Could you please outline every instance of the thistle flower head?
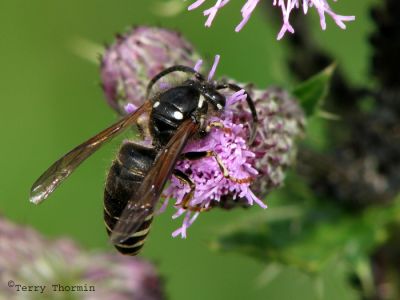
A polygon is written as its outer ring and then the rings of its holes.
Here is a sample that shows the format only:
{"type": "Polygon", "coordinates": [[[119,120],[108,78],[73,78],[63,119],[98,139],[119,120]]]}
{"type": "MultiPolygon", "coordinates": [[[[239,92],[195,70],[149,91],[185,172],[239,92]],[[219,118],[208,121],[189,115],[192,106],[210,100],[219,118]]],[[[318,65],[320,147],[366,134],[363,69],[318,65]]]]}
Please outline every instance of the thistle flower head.
{"type": "MultiPolygon", "coordinates": [[[[179,160],[175,168],[185,174],[194,184],[195,188],[188,207],[205,210],[218,206],[224,208],[229,208],[233,206],[249,206],[256,204],[263,208],[267,208],[262,200],[268,192],[282,184],[286,167],[290,165],[295,152],[294,139],[301,134],[304,126],[304,116],[296,101],[285,92],[279,89],[258,90],[249,85],[237,84],[245,88],[235,92],[228,89],[220,90],[226,96],[226,107],[221,114],[213,116],[207,120],[210,130],[206,137],[190,140],[183,152],[201,152],[206,151],[213,154],[197,160],[179,160]],[[253,121],[251,113],[246,100],[246,92],[253,98],[260,120],[254,142],[249,145],[250,128],[253,121]]],[[[192,188],[173,175],[170,184],[163,192],[163,197],[167,199],[164,204],[161,211],[166,207],[167,203],[173,201],[177,210],[173,218],[184,216],[183,225],[174,232],[172,236],[186,237],[186,230],[200,214],[184,207],[183,202],[192,188]]],[[[160,29],[148,29],[143,32],[153,31],[153,35],[160,35],[158,47],[163,54],[163,65],[184,64],[194,67],[199,72],[203,63],[192,58],[199,56],[192,50],[190,58],[185,52],[178,49],[180,45],[185,45],[186,49],[194,49],[185,41],[174,40],[174,46],[169,40],[167,45],[162,45],[168,41],[163,34],[179,37],[179,35],[160,29]],[[169,51],[164,51],[165,47],[175,48],[175,52],[169,51]],[[178,54],[182,56],[180,61],[178,54]]],[[[128,108],[131,112],[143,102],[125,99],[119,102],[119,106],[128,108]]],[[[129,50],[135,53],[146,53],[149,44],[142,43],[129,50]]],[[[139,76],[142,81],[142,73],[132,72],[126,83],[137,82],[139,76]]],[[[219,59],[218,55],[208,75],[208,80],[212,82],[219,59]]],[[[139,65],[150,62],[141,60],[136,60],[129,63],[139,65]]],[[[157,59],[156,51],[149,59],[157,59]]],[[[131,32],[136,38],[140,38],[137,32],[131,32]]],[[[106,78],[110,83],[118,80],[106,78]]],[[[110,60],[109,63],[114,64],[117,60],[110,60]]],[[[136,66],[137,70],[147,66],[136,66]]],[[[124,38],[130,40],[129,34],[124,38]]],[[[139,86],[145,89],[146,84],[139,86]]],[[[117,67],[109,66],[109,70],[117,67]]],[[[121,39],[120,44],[126,44],[121,39]]],[[[126,57],[136,57],[132,54],[126,57]]],[[[167,84],[163,89],[169,89],[167,84]]],[[[229,83],[236,83],[229,79],[229,83]]],[[[144,97],[139,100],[144,102],[144,97]]],[[[106,53],[105,58],[110,55],[106,53]]]]}
{"type": "MultiPolygon", "coordinates": [[[[249,138],[249,131],[245,129],[248,124],[235,123],[232,107],[235,102],[245,100],[246,96],[243,89],[230,95],[227,100],[227,105],[223,113],[217,117],[213,117],[208,120],[209,127],[216,123],[218,126],[211,129],[207,136],[201,139],[190,141],[183,152],[194,152],[209,151],[216,155],[197,160],[182,160],[177,163],[176,168],[187,175],[195,186],[193,197],[188,204],[192,207],[196,207],[204,209],[210,208],[214,202],[220,202],[222,198],[227,196],[233,199],[244,199],[248,205],[258,204],[262,208],[268,207],[250,190],[250,185],[256,179],[258,172],[252,165],[255,155],[247,143],[249,138]],[[225,170],[220,170],[222,165],[225,170]]],[[[167,199],[175,199],[175,205],[179,206],[190,191],[190,186],[181,182],[178,178],[172,177],[170,186],[166,190],[164,194],[167,199]]],[[[182,227],[173,233],[174,237],[179,235],[186,238],[186,228],[190,226],[200,213],[192,215],[191,211],[183,208],[178,208],[174,218],[186,214],[182,227]]]]}
{"type": "MultiPolygon", "coordinates": [[[[249,206],[256,204],[262,208],[268,207],[261,201],[269,192],[283,184],[285,170],[293,161],[296,149],[294,143],[295,139],[302,134],[305,124],[305,117],[297,102],[284,90],[277,88],[271,88],[267,90],[258,90],[247,86],[247,91],[254,100],[258,116],[260,120],[254,142],[250,146],[248,143],[252,118],[251,112],[245,101],[246,97],[245,90],[226,94],[227,100],[226,108],[220,116],[211,118],[208,125],[219,124],[223,125],[212,129],[206,137],[199,140],[191,141],[183,152],[213,151],[218,157],[207,157],[200,160],[180,160],[175,168],[187,175],[195,185],[194,195],[189,205],[193,207],[208,208],[218,206],[222,207],[231,206],[236,202],[240,206],[249,206]],[[226,175],[221,168],[219,162],[226,167],[226,175]]],[[[184,215],[183,225],[173,233],[174,237],[179,235],[184,238],[186,237],[186,229],[199,217],[199,212],[194,213],[179,207],[185,197],[190,191],[190,187],[186,184],[182,183],[178,178],[172,177],[170,185],[163,194],[168,200],[175,199],[175,204],[178,208],[174,218],[184,215]]]]}
{"type": "Polygon", "coordinates": [[[101,72],[101,79],[104,92],[109,105],[114,109],[121,114],[126,114],[126,106],[130,111],[133,107],[137,107],[144,103],[146,94],[146,87],[149,80],[162,70],[175,64],[191,65],[200,58],[195,52],[193,48],[179,33],[165,29],[141,26],[142,27],[135,27],[125,34],[117,36],[115,43],[106,49],[104,56],[102,57],[101,72]]]}
{"type": "MultiPolygon", "coordinates": [[[[149,263],[141,259],[103,253],[89,253],[84,251],[69,239],[60,239],[52,242],[46,239],[33,229],[17,225],[0,216],[0,285],[7,285],[8,281],[12,280],[14,284],[19,284],[27,286],[41,285],[46,287],[41,295],[41,298],[56,299],[62,296],[66,298],[93,299],[121,299],[160,300],[164,298],[161,281],[154,267],[149,263]],[[71,287],[76,287],[74,292],[71,287]]],[[[1,295],[9,299],[21,299],[21,292],[11,286],[0,286],[1,295]]]]}
{"type": "MultiPolygon", "coordinates": [[[[295,9],[300,9],[302,6],[303,13],[307,14],[309,8],[315,8],[319,14],[321,27],[324,31],[326,28],[326,15],[329,15],[340,28],[345,29],[346,27],[344,22],[356,20],[354,16],[344,16],[336,14],[329,5],[327,0],[273,0],[273,6],[277,6],[282,10],[283,24],[277,38],[279,40],[283,37],[286,32],[294,33],[294,29],[291,25],[289,20],[291,12],[295,9]]],[[[240,31],[248,21],[256,7],[259,4],[260,0],[246,0],[241,10],[242,20],[235,29],[236,32],[240,31]]],[[[229,0],[217,0],[213,6],[203,11],[203,13],[207,18],[205,25],[206,27],[210,27],[218,11],[231,1],[229,0]]],[[[192,10],[197,8],[204,4],[207,0],[197,0],[188,7],[188,10],[192,10]]]]}
{"type": "MultiPolygon", "coordinates": [[[[305,116],[303,111],[298,104],[297,100],[286,91],[277,87],[271,87],[264,90],[248,87],[247,90],[254,100],[259,120],[256,137],[251,147],[255,154],[252,164],[259,172],[258,179],[252,184],[252,188],[256,194],[265,196],[270,191],[279,187],[283,184],[285,170],[294,160],[296,152],[295,140],[303,135],[305,126],[305,116]]],[[[242,103],[237,103],[234,108],[234,115],[238,123],[249,119],[251,115],[249,109],[242,103]]]]}

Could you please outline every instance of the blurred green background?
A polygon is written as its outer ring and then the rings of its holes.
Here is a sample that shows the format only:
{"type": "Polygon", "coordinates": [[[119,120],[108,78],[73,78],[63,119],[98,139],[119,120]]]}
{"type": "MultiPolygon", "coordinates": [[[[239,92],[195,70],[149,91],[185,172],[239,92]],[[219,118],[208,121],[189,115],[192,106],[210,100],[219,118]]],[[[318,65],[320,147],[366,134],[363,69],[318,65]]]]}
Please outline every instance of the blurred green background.
{"type": "MultiPolygon", "coordinates": [[[[120,139],[111,142],[89,160],[41,206],[36,207],[28,202],[28,195],[31,184],[53,161],[70,149],[116,120],[116,115],[106,104],[99,83],[99,66],[77,56],[74,51],[77,39],[83,38],[98,44],[111,43],[116,33],[125,31],[131,25],[158,25],[179,30],[196,45],[204,57],[210,58],[217,54],[222,54],[218,74],[226,74],[243,82],[253,82],[261,87],[278,84],[288,88],[293,86],[285,62],[285,39],[291,39],[290,34],[278,42],[276,36],[279,29],[261,9],[257,9],[247,26],[238,34],[233,29],[240,20],[241,1],[234,1],[220,12],[211,28],[205,29],[201,10],[185,12],[170,18],[158,16],[154,11],[155,1],[120,0],[116,1],[94,0],[76,1],[39,0],[35,1],[2,0],[0,7],[0,35],[1,129],[2,143],[0,161],[0,212],[11,219],[34,227],[49,237],[70,236],[88,249],[106,249],[113,251],[107,240],[102,217],[103,186],[107,170],[119,146],[120,139]]],[[[231,254],[222,256],[209,249],[208,243],[213,235],[240,219],[261,211],[257,206],[250,210],[236,210],[229,213],[218,211],[202,215],[189,231],[188,239],[171,238],[171,232],[180,225],[181,220],[171,220],[172,209],[158,217],[142,254],[156,263],[165,280],[169,299],[286,299],[318,299],[311,286],[315,283],[309,277],[289,268],[266,286],[261,286],[258,279],[265,267],[249,258],[231,254]]],[[[373,1],[342,1],[332,4],[338,13],[356,15],[356,22],[349,23],[346,31],[341,30],[329,19],[327,32],[322,32],[315,11],[309,11],[318,41],[337,61],[353,82],[365,82],[367,70],[366,62],[369,54],[366,39],[371,27],[367,9],[373,1]]],[[[342,283],[340,266],[325,274],[324,299],[356,299],[355,293],[342,283]]]]}

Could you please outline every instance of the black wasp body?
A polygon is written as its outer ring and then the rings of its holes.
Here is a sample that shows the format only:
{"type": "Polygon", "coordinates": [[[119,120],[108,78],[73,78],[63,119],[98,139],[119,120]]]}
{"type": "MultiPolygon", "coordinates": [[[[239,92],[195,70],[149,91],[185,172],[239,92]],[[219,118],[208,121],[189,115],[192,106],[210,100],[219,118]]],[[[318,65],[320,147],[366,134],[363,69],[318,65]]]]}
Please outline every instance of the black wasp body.
{"type": "MultiPolygon", "coordinates": [[[[188,81],[182,85],[171,88],[152,99],[152,108],[149,120],[150,131],[153,139],[153,148],[145,147],[131,142],[127,142],[122,146],[116,159],[113,163],[107,178],[104,196],[104,218],[106,227],[108,234],[111,234],[115,225],[119,219],[122,212],[128,203],[132,196],[139,188],[145,176],[155,160],[157,154],[157,150],[161,150],[168,142],[175,133],[178,127],[188,118],[193,118],[193,122],[202,122],[195,118],[200,117],[207,113],[207,103],[197,87],[194,86],[194,82],[188,81]]],[[[144,219],[142,225],[137,225],[137,229],[129,238],[114,246],[123,254],[130,255],[134,255],[139,252],[143,245],[150,228],[153,217],[153,212],[144,219]]]]}
{"type": "MultiPolygon", "coordinates": [[[[139,188],[157,155],[157,151],[165,147],[183,121],[189,118],[199,124],[204,123],[204,119],[208,112],[208,101],[214,101],[216,110],[221,110],[225,105],[225,97],[209,86],[203,85],[189,79],[180,85],[170,88],[151,99],[152,107],[148,124],[153,141],[153,147],[149,148],[127,141],[121,148],[117,158],[113,163],[107,179],[104,196],[104,217],[107,233],[111,234],[115,225],[120,218],[121,213],[128,203],[132,196],[139,188]]],[[[127,239],[114,245],[122,254],[131,255],[137,254],[143,245],[150,228],[154,213],[150,213],[144,220],[142,224],[136,226],[137,230],[127,239]]],[[[199,130],[199,135],[205,135],[204,128],[199,130]]]]}
{"type": "MultiPolygon", "coordinates": [[[[130,142],[125,142],[122,146],[110,169],[106,182],[104,197],[104,218],[107,231],[114,245],[121,254],[136,255],[142,247],[150,228],[154,213],[154,208],[160,197],[167,180],[173,175],[186,184],[190,186],[191,190],[180,205],[185,209],[202,210],[197,207],[190,207],[189,203],[194,192],[195,186],[185,174],[173,168],[179,158],[197,159],[215,154],[211,151],[196,152],[182,154],[183,149],[189,140],[193,138],[200,138],[206,134],[210,127],[207,121],[211,114],[217,114],[224,110],[226,99],[218,90],[227,89],[237,91],[241,88],[233,84],[219,84],[205,80],[203,76],[193,69],[185,66],[173,66],[162,71],[150,81],[147,91],[148,96],[153,86],[159,79],[172,72],[184,72],[192,75],[193,79],[188,79],[177,85],[168,88],[149,98],[138,110],[72,150],[50,167],[34,184],[31,191],[31,202],[38,203],[45,199],[80,163],[94,152],[106,141],[110,139],[123,130],[137,124],[138,117],[144,113],[148,113],[148,127],[152,140],[152,146],[145,146],[130,142]]],[[[257,121],[256,112],[251,98],[247,94],[247,100],[253,116],[253,134],[257,121]]],[[[226,169],[216,157],[224,174],[228,176],[226,169]]]]}
{"type": "MultiPolygon", "coordinates": [[[[106,182],[104,194],[104,220],[107,232],[110,236],[118,220],[131,197],[139,188],[146,174],[154,162],[157,152],[152,148],[147,148],[131,142],[125,142],[121,148],[109,171],[106,182]]],[[[124,241],[115,245],[118,251],[127,255],[134,255],[139,252],[143,245],[150,228],[153,217],[151,212],[141,224],[137,226],[137,230],[128,238],[124,241]]]]}

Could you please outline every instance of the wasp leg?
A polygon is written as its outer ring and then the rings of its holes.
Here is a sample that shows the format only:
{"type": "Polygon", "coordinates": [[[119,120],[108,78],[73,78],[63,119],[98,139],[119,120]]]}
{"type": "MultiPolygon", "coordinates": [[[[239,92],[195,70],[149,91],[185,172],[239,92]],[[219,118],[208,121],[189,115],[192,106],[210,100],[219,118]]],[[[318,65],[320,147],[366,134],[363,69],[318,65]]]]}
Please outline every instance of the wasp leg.
{"type": "Polygon", "coordinates": [[[180,171],[175,169],[173,173],[176,178],[182,182],[180,183],[186,184],[190,186],[190,192],[185,195],[182,201],[182,202],[178,205],[184,209],[187,209],[191,211],[197,212],[201,212],[209,210],[209,208],[200,207],[196,206],[190,206],[189,204],[192,199],[194,195],[195,189],[195,185],[190,179],[187,175],[180,171]]]}
{"type": "Polygon", "coordinates": [[[181,154],[181,159],[196,160],[198,160],[207,157],[214,157],[221,171],[225,178],[227,178],[232,181],[241,184],[245,183],[249,183],[254,179],[251,177],[241,178],[237,178],[230,175],[228,170],[222,161],[218,154],[213,151],[202,151],[198,152],[189,152],[181,154]]]}
{"type": "MultiPolygon", "coordinates": [[[[258,122],[258,118],[254,102],[253,100],[247,91],[245,91],[246,96],[246,100],[250,109],[252,116],[253,121],[252,124],[251,129],[251,133],[248,142],[250,146],[254,141],[257,131],[258,122]]],[[[236,92],[241,90],[243,89],[239,86],[235,84],[231,83],[222,83],[216,86],[216,90],[223,89],[228,89],[232,90],[236,92]]]]}
{"type": "Polygon", "coordinates": [[[208,124],[205,130],[206,132],[210,132],[212,127],[219,128],[225,132],[226,133],[231,134],[232,132],[232,130],[224,125],[223,123],[218,121],[215,121],[208,124]]]}

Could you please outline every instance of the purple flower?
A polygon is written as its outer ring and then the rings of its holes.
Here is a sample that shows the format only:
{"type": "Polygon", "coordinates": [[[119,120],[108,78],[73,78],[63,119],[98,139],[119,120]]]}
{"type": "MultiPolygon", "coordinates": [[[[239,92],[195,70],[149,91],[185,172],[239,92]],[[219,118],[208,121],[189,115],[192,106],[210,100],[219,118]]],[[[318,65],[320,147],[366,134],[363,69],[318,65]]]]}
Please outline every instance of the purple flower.
{"type": "MultiPolygon", "coordinates": [[[[222,115],[209,119],[209,124],[218,122],[223,124],[223,128],[217,127],[212,129],[208,135],[203,139],[191,141],[183,152],[214,151],[226,168],[227,174],[223,173],[215,157],[209,157],[194,161],[182,160],[178,162],[176,168],[186,174],[196,186],[194,194],[189,206],[207,209],[218,205],[224,207],[226,201],[238,201],[241,206],[250,206],[256,204],[265,209],[267,207],[260,198],[264,198],[269,191],[280,186],[283,182],[285,168],[291,164],[295,151],[294,142],[295,136],[300,136],[304,128],[305,119],[302,111],[295,101],[283,90],[275,88],[267,90],[258,90],[252,89],[248,91],[254,98],[260,121],[255,141],[249,146],[247,142],[250,132],[249,125],[253,119],[245,101],[246,95],[243,89],[234,93],[226,94],[227,100],[226,107],[222,115]]],[[[173,233],[173,237],[180,236],[185,238],[187,228],[192,225],[200,213],[178,207],[191,188],[173,176],[170,185],[164,192],[164,196],[169,200],[174,199],[177,211],[173,218],[184,215],[183,225],[173,233]]],[[[208,77],[210,81],[215,71],[218,55],[208,77]]]]}
{"type": "Polygon", "coordinates": [[[198,55],[194,50],[193,46],[189,43],[177,32],[161,28],[140,26],[133,28],[125,34],[117,36],[115,43],[106,49],[101,65],[101,79],[103,88],[107,101],[111,107],[121,114],[125,114],[125,111],[131,111],[145,102],[146,86],[150,78],[154,76],[162,70],[173,65],[180,64],[190,65],[199,59],[198,55]]]}
{"type": "MultiPolygon", "coordinates": [[[[244,129],[246,125],[238,123],[234,123],[234,118],[233,111],[230,107],[236,102],[245,100],[244,89],[229,96],[227,102],[227,106],[222,116],[210,118],[208,124],[217,123],[223,124],[223,128],[218,127],[211,129],[210,133],[204,138],[190,142],[183,152],[213,151],[219,158],[222,163],[226,168],[227,174],[223,173],[215,157],[209,157],[194,161],[186,160],[182,160],[178,162],[176,168],[189,176],[189,177],[196,187],[193,197],[189,204],[190,206],[204,208],[210,208],[212,203],[221,201],[221,198],[228,195],[233,199],[245,199],[248,205],[258,204],[262,208],[268,207],[250,190],[250,185],[256,178],[259,172],[251,165],[256,155],[247,144],[248,136],[248,130],[244,129]]],[[[166,199],[175,199],[175,205],[179,206],[185,196],[190,190],[189,186],[180,182],[177,178],[172,177],[170,186],[164,192],[166,199]]],[[[173,237],[180,235],[186,238],[186,228],[190,226],[200,213],[196,212],[191,218],[192,212],[179,207],[173,218],[186,214],[182,227],[173,233],[173,237]]]]}
{"type": "Polygon", "coordinates": [[[98,299],[120,299],[160,300],[165,299],[161,281],[154,267],[150,263],[136,257],[127,257],[117,254],[113,254],[84,251],[69,239],[61,239],[54,241],[47,240],[36,231],[30,228],[17,225],[0,216],[0,285],[1,295],[8,299],[33,299],[39,293],[18,291],[16,286],[7,286],[7,282],[11,280],[16,284],[28,286],[40,285],[45,287],[39,298],[54,299],[61,298],[98,299]]]}
{"type": "MultiPolygon", "coordinates": [[[[291,25],[289,19],[291,13],[293,9],[299,9],[302,5],[303,13],[307,14],[309,8],[315,8],[319,14],[321,27],[324,31],[326,28],[325,14],[329,15],[340,28],[345,29],[346,27],[345,22],[355,20],[355,16],[344,16],[336,14],[330,7],[327,0],[273,0],[273,5],[278,7],[282,10],[283,23],[282,27],[277,37],[279,41],[287,31],[294,34],[294,29],[291,25]]],[[[248,21],[250,17],[260,0],[247,0],[241,10],[242,20],[235,29],[236,32],[240,31],[248,21]]],[[[203,11],[203,13],[207,18],[205,25],[206,27],[210,27],[219,9],[220,9],[231,1],[229,0],[217,0],[213,6],[203,11]]],[[[197,8],[204,4],[207,0],[197,0],[188,7],[188,10],[192,10],[197,8]]]]}
{"type": "MultiPolygon", "coordinates": [[[[294,162],[296,153],[296,139],[303,135],[306,123],[304,113],[295,98],[286,91],[277,87],[273,87],[263,90],[250,87],[246,87],[246,89],[254,100],[259,120],[256,138],[250,148],[256,154],[251,163],[257,170],[259,174],[251,186],[255,194],[265,197],[270,191],[279,187],[283,184],[286,169],[294,162]]],[[[251,118],[251,114],[246,104],[242,102],[237,102],[233,109],[236,122],[245,122],[251,118]]]]}
{"type": "MultiPolygon", "coordinates": [[[[255,89],[252,85],[237,84],[245,89],[235,92],[222,90],[227,100],[226,107],[223,113],[208,120],[211,130],[206,137],[190,141],[183,152],[214,151],[219,161],[213,156],[195,160],[184,160],[178,161],[176,168],[187,175],[196,186],[189,205],[204,210],[219,207],[226,209],[234,207],[256,205],[266,208],[262,200],[270,191],[283,184],[285,170],[292,162],[296,151],[295,140],[304,130],[305,120],[303,112],[296,101],[285,91],[275,88],[264,90],[255,89]],[[246,101],[245,90],[253,98],[259,117],[258,129],[254,142],[248,146],[252,117],[246,101]],[[221,164],[226,168],[221,170],[221,164]]],[[[129,77],[121,77],[120,72],[109,72],[109,76],[103,76],[103,85],[115,90],[117,81],[125,80],[124,90],[135,89],[139,91],[138,95],[143,95],[150,77],[145,82],[143,73],[134,73],[139,69],[152,65],[167,67],[174,64],[183,64],[194,67],[199,73],[202,66],[202,60],[193,60],[198,56],[193,49],[190,56],[178,48],[184,46],[186,50],[194,48],[176,33],[162,29],[141,27],[140,32],[134,31],[130,33],[136,39],[143,39],[140,33],[158,37],[156,51],[149,55],[138,57],[135,53],[146,53],[147,48],[154,49],[151,43],[131,43],[132,38],[127,34],[106,53],[103,66],[107,70],[118,70],[124,65],[134,64],[136,69],[130,69],[129,77]],[[121,56],[119,61],[105,58],[121,53],[120,47],[127,48],[133,54],[121,56]],[[161,63],[157,62],[157,50],[163,53],[161,63]],[[135,81],[139,85],[129,86],[135,81]],[[174,40],[168,39],[169,36],[175,36],[174,40]],[[164,49],[177,49],[173,51],[164,49]],[[128,58],[127,62],[121,61],[128,58]]],[[[183,217],[183,225],[174,232],[173,236],[186,237],[186,230],[201,213],[185,209],[180,206],[185,196],[190,190],[189,186],[173,176],[163,194],[165,201],[161,210],[162,212],[169,202],[173,202],[177,210],[173,218],[183,217]]],[[[126,97],[117,102],[119,109],[132,112],[145,101],[144,97],[139,99],[126,97]]],[[[208,75],[208,81],[213,79],[219,59],[218,55],[208,75]]],[[[168,82],[163,82],[166,86],[160,89],[168,89],[168,82]]],[[[176,82],[180,78],[171,78],[176,82]]],[[[231,83],[237,83],[229,78],[231,83]]]]}

